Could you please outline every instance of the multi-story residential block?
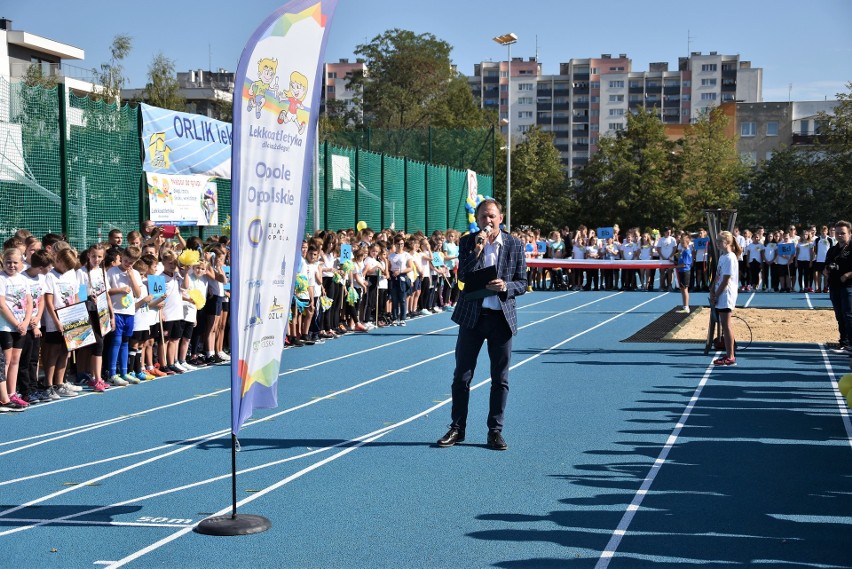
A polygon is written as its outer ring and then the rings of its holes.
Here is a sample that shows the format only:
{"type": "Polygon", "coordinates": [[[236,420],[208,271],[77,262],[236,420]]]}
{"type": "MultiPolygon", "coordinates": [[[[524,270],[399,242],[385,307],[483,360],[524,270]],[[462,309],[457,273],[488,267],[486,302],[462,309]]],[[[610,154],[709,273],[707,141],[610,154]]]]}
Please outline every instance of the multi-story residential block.
{"type": "MultiPolygon", "coordinates": [[[[220,120],[230,121],[232,116],[231,106],[233,102],[234,80],[235,73],[220,68],[218,71],[192,70],[176,74],[180,94],[186,101],[185,112],[197,114],[220,120]]],[[[122,101],[140,101],[145,102],[145,88],[140,88],[122,89],[122,101]]]]}
{"type": "Polygon", "coordinates": [[[322,113],[330,101],[340,101],[344,102],[348,110],[354,107],[356,99],[360,98],[360,92],[356,89],[350,89],[348,85],[349,81],[353,75],[360,74],[367,75],[368,71],[365,62],[359,59],[352,63],[347,59],[339,59],[338,63],[325,63],[324,68],[324,81],[321,108],[322,113]]]}
{"type": "Polygon", "coordinates": [[[0,77],[11,83],[22,81],[33,66],[40,68],[42,77],[54,77],[57,83],[74,92],[83,94],[95,92],[92,69],[85,69],[68,64],[67,61],[83,60],[86,54],[82,49],[25,31],[13,29],[13,21],[0,17],[0,77]]]}
{"type": "Polygon", "coordinates": [[[752,68],[750,62],[740,60],[739,56],[694,52],[688,57],[680,58],[677,70],[670,71],[668,62],[651,63],[648,71],[634,71],[627,54],[604,54],[598,58],[575,58],[559,65],[559,75],[541,75],[541,64],[533,58],[525,61],[521,58],[513,58],[511,84],[506,77],[507,62],[483,62],[474,66],[474,74],[469,80],[473,94],[483,108],[500,108],[501,118],[505,118],[504,99],[512,98],[512,140],[514,144],[534,124],[546,131],[554,133],[555,143],[567,173],[586,164],[596,151],[600,138],[626,128],[628,114],[640,108],[654,109],[666,125],[688,124],[712,107],[735,101],[762,102],[762,68],[752,68]],[[528,78],[534,79],[534,97],[529,96],[528,78]]]}
{"type": "Polygon", "coordinates": [[[736,103],[736,119],[738,140],[737,147],[743,160],[754,165],[771,158],[774,153],[783,148],[792,147],[809,147],[820,134],[821,126],[820,119],[821,113],[832,114],[839,101],[801,101],[779,102],[736,103]]]}

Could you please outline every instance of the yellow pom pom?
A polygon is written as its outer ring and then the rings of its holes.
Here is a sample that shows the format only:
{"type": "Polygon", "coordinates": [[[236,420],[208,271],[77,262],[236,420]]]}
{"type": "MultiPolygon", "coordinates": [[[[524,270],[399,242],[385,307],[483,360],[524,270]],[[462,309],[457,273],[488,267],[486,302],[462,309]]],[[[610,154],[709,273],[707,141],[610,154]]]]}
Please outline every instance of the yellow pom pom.
{"type": "Polygon", "coordinates": [[[198,250],[192,250],[186,249],[179,255],[178,260],[179,264],[186,267],[192,266],[198,263],[200,258],[198,250]]]}
{"type": "Polygon", "coordinates": [[[194,288],[189,291],[189,296],[195,305],[198,310],[202,309],[206,303],[206,297],[202,294],[200,290],[194,288]]]}
{"type": "Polygon", "coordinates": [[[464,288],[464,283],[461,281],[460,280],[457,284],[460,291],[462,291],[464,288]]]}
{"type": "Polygon", "coordinates": [[[356,228],[359,231],[361,231],[368,227],[367,223],[366,222],[362,220],[357,223],[356,228]]]}
{"type": "Polygon", "coordinates": [[[846,397],[852,390],[852,373],[842,376],[838,382],[838,387],[842,395],[846,397]]]}

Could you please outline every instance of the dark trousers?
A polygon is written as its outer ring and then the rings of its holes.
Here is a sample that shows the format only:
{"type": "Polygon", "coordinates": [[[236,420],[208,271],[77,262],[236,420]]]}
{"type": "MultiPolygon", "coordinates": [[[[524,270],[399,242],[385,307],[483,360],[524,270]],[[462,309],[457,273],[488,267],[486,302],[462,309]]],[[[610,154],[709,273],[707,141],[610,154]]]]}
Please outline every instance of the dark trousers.
{"type": "Polygon", "coordinates": [[[28,330],[24,338],[24,344],[21,351],[18,375],[18,390],[22,396],[26,396],[35,391],[40,390],[38,383],[38,368],[41,337],[35,337],[32,330],[28,330]]]}
{"type": "Polygon", "coordinates": [[[830,287],[829,294],[834,311],[838,327],[839,337],[839,343],[847,346],[850,342],[850,331],[849,327],[852,322],[852,308],[849,307],[852,303],[852,288],[841,285],[830,287]]]}
{"type": "Polygon", "coordinates": [[[491,363],[491,384],[489,409],[487,424],[489,431],[502,431],[504,415],[509,389],[508,380],[512,343],[512,333],[502,313],[484,310],[473,328],[460,327],[455,351],[456,363],[452,386],[452,397],[451,426],[464,432],[466,428],[470,388],[479,353],[486,340],[489,358],[491,363]]]}

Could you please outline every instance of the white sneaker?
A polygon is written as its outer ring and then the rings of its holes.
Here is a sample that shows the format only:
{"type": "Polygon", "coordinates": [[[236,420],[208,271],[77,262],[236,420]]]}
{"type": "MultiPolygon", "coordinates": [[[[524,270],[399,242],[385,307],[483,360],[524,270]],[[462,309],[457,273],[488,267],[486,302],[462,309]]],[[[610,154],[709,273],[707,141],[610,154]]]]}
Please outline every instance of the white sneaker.
{"type": "Polygon", "coordinates": [[[684,314],[689,314],[690,312],[690,310],[688,306],[683,306],[682,308],[676,311],[677,313],[684,314]]]}
{"type": "Polygon", "coordinates": [[[116,374],[104,381],[109,385],[114,386],[126,386],[130,384],[123,379],[120,375],[116,374]]]}
{"type": "Polygon", "coordinates": [[[71,389],[68,383],[63,383],[55,389],[56,393],[59,397],[68,398],[77,396],[77,392],[71,389]]]}
{"type": "Polygon", "coordinates": [[[231,360],[231,358],[228,354],[223,351],[221,351],[216,354],[216,355],[220,356],[218,357],[224,360],[229,361],[231,360]]]}
{"type": "Polygon", "coordinates": [[[184,370],[185,371],[194,371],[198,369],[198,368],[186,362],[179,362],[179,364],[184,370]]]}
{"type": "Polygon", "coordinates": [[[82,386],[77,385],[69,382],[66,382],[62,384],[68,389],[74,392],[79,392],[83,390],[82,386]]]}
{"type": "Polygon", "coordinates": [[[428,315],[432,313],[427,309],[425,308],[420,311],[421,316],[422,315],[428,315]]]}
{"type": "Polygon", "coordinates": [[[59,400],[60,396],[57,392],[57,388],[53,386],[50,386],[45,392],[48,396],[50,400],[59,400]]]}

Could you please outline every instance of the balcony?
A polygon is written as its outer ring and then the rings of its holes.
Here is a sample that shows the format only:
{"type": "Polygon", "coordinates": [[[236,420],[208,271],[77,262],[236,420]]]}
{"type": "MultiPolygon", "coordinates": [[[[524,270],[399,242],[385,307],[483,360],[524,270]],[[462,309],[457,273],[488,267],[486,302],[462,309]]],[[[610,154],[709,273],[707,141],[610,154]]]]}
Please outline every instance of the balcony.
{"type": "Polygon", "coordinates": [[[92,69],[86,69],[67,64],[45,63],[13,62],[10,66],[10,77],[16,79],[26,77],[28,71],[30,67],[36,66],[40,67],[42,77],[54,77],[58,79],[67,78],[75,79],[91,83],[95,83],[95,77],[92,69]]]}
{"type": "MultiPolygon", "coordinates": [[[[568,97],[572,94],[570,90],[566,89],[554,89],[552,93],[554,97],[568,97]]],[[[586,87],[584,91],[580,89],[575,88],[574,91],[575,94],[588,93],[588,87],[586,87]]]]}
{"type": "MultiPolygon", "coordinates": [[[[568,124],[572,121],[570,117],[554,117],[552,122],[554,123],[552,124],[568,124]]],[[[586,122],[588,122],[588,118],[586,116],[586,122]]],[[[577,119],[575,118],[575,122],[577,122],[577,119]]]]}
{"type": "Polygon", "coordinates": [[[575,73],[573,76],[573,80],[576,81],[587,81],[591,78],[589,73],[575,73]]]}
{"type": "MultiPolygon", "coordinates": [[[[571,106],[570,103],[554,103],[552,106],[553,110],[570,110],[571,106]]],[[[581,106],[585,108],[588,108],[588,103],[583,104],[579,103],[575,103],[575,107],[581,106]]]]}

